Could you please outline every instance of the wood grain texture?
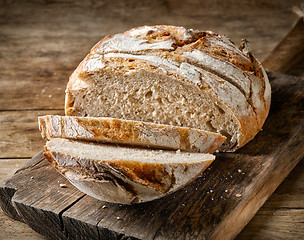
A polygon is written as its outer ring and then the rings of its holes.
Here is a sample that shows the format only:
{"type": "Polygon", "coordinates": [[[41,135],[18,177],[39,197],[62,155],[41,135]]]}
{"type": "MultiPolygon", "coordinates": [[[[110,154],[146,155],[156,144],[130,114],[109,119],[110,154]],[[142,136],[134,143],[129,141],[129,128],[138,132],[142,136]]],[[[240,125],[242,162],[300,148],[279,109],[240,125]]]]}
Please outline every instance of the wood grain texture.
{"type": "MultiPolygon", "coordinates": [[[[177,192],[161,199],[146,203],[129,206],[102,202],[83,194],[69,184],[67,188],[60,188],[58,182],[67,182],[64,178],[55,171],[39,154],[25,167],[16,174],[6,185],[1,187],[1,191],[7,193],[1,197],[2,207],[14,217],[21,219],[38,232],[51,239],[118,239],[129,237],[133,239],[233,239],[251,219],[257,211],[299,161],[304,157],[304,115],[303,111],[304,93],[301,88],[303,80],[299,78],[270,74],[270,78],[273,90],[273,99],[270,114],[265,124],[263,131],[259,133],[255,139],[235,153],[222,153],[217,155],[217,159],[199,179],[177,192]],[[24,181],[31,181],[31,187],[24,185],[24,181]],[[47,222],[47,227],[41,224],[41,220],[47,222]]],[[[293,209],[292,212],[300,219],[301,210],[293,209]]],[[[278,212],[279,215],[284,216],[283,212],[278,212]]]]}

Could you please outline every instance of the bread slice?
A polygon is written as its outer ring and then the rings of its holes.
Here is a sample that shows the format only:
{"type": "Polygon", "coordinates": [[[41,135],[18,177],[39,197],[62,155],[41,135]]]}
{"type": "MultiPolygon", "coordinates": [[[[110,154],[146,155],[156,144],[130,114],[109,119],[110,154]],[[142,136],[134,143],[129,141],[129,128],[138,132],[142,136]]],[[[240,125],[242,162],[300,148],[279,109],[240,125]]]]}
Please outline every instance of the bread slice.
{"type": "Polygon", "coordinates": [[[220,133],[228,138],[219,150],[234,151],[248,142],[260,131],[269,111],[271,94],[270,86],[266,73],[261,65],[251,52],[245,40],[239,49],[227,37],[210,32],[206,32],[178,27],[162,26],[148,26],[132,29],[124,33],[106,37],[94,46],[89,54],[80,64],[71,76],[66,91],[65,107],[66,115],[73,116],[108,117],[195,128],[220,133]]]}
{"type": "Polygon", "coordinates": [[[52,115],[38,117],[39,126],[43,138],[45,138],[49,140],[53,138],[65,138],[77,140],[95,141],[130,145],[135,146],[150,147],[164,149],[178,149],[190,152],[213,153],[221,146],[226,139],[227,138],[219,134],[191,128],[172,126],[152,123],[110,118],[101,118],[60,116],[52,115]]]}
{"type": "Polygon", "coordinates": [[[197,153],[190,153],[179,151],[152,150],[150,149],[132,148],[88,142],[84,142],[66,139],[55,138],[47,142],[44,154],[47,160],[75,186],[85,193],[100,200],[116,203],[127,204],[145,202],[162,197],[179,189],[188,184],[198,177],[214,160],[215,156],[209,154],[197,153]]]}

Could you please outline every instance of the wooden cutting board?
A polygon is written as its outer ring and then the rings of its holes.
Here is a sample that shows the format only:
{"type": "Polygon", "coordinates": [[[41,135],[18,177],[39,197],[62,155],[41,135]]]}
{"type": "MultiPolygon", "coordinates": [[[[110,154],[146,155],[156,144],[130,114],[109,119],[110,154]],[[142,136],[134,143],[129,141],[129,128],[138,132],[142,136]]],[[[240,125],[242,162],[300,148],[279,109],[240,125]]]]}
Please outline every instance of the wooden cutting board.
{"type": "Polygon", "coordinates": [[[17,171],[13,177],[0,186],[0,204],[5,213],[13,218],[24,222],[36,231],[50,239],[233,239],[249,221],[282,181],[304,156],[304,83],[303,79],[282,75],[269,74],[273,92],[271,110],[263,130],[247,145],[235,153],[223,153],[217,154],[217,160],[196,181],[175,193],[164,198],[146,203],[128,206],[103,202],[85,195],[74,187],[53,168],[44,158],[41,152],[36,155],[22,168],[17,171]],[[66,188],[59,185],[65,184],[66,188]]]}

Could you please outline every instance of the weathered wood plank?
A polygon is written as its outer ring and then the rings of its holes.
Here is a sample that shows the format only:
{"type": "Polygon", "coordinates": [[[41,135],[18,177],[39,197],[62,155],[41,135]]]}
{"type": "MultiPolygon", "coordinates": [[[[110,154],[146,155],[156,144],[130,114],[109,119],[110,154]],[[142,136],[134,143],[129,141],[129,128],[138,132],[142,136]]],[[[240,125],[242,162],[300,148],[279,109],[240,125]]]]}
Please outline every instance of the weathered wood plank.
{"type": "MultiPolygon", "coordinates": [[[[64,109],[64,92],[66,85],[68,77],[68,73],[58,73],[62,79],[57,79],[53,77],[46,78],[42,78],[39,76],[33,76],[29,78],[25,77],[23,71],[14,79],[1,79],[2,88],[0,90],[1,99],[0,104],[0,111],[7,110],[30,110],[53,109],[64,109]],[[12,84],[13,80],[16,84],[12,84]]],[[[13,72],[13,69],[8,70],[13,72]]]]}
{"type": "MultiPolygon", "coordinates": [[[[0,206],[5,213],[12,218],[20,221],[24,221],[23,220],[19,213],[18,213],[13,205],[12,198],[16,192],[18,188],[23,186],[21,183],[21,185],[17,183],[13,184],[10,183],[10,179],[6,181],[0,182],[0,198],[1,196],[0,206]]],[[[43,156],[41,155],[42,151],[41,150],[40,154],[35,155],[35,156],[23,165],[23,167],[16,171],[16,174],[18,170],[20,173],[23,169],[25,170],[33,167],[39,163],[43,160],[43,156]]]]}
{"type": "Polygon", "coordinates": [[[77,200],[85,195],[76,189],[64,178],[57,172],[53,168],[44,158],[41,152],[35,156],[28,165],[19,170],[5,185],[0,188],[1,192],[1,207],[6,213],[9,212],[11,216],[28,224],[34,230],[50,239],[64,239],[66,235],[62,224],[61,213],[69,206],[77,202],[77,200]],[[59,184],[66,184],[67,188],[61,188],[59,184]],[[18,190],[11,196],[10,190],[14,191],[14,188],[18,190]],[[37,216],[41,216],[41,219],[37,220],[37,216]],[[5,195],[6,191],[9,195],[5,195]]]}
{"type": "Polygon", "coordinates": [[[36,110],[38,111],[4,111],[0,112],[0,126],[1,124],[0,133],[0,158],[30,158],[42,149],[45,143],[41,136],[40,132],[38,128],[38,116],[49,114],[62,114],[65,112],[62,110],[51,110],[43,111],[36,110]]]}

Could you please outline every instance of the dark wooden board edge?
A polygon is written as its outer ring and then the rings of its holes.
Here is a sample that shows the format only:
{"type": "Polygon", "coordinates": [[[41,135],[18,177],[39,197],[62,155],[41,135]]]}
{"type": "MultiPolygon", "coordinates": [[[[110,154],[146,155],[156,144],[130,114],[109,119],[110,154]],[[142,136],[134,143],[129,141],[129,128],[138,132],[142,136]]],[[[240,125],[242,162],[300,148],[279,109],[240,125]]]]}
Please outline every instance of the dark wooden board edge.
{"type": "Polygon", "coordinates": [[[81,221],[71,217],[63,216],[63,224],[67,230],[68,238],[69,239],[78,239],[87,240],[94,239],[121,240],[139,240],[141,239],[135,237],[126,235],[123,233],[119,232],[106,228],[102,228],[98,226],[98,221],[97,224],[93,224],[81,221]]]}
{"type": "Polygon", "coordinates": [[[25,223],[35,231],[44,236],[48,239],[53,239],[60,240],[69,239],[67,230],[63,224],[62,215],[64,211],[72,206],[85,195],[79,198],[58,213],[53,212],[46,209],[39,208],[24,204],[23,202],[15,201],[13,199],[15,207],[22,217],[24,223],[25,223]],[[41,219],[46,221],[37,221],[37,219],[41,219]]]}
{"type": "MultiPolygon", "coordinates": [[[[39,208],[30,203],[26,204],[22,196],[22,193],[25,189],[25,195],[31,188],[35,188],[34,184],[36,176],[35,171],[39,171],[43,168],[42,175],[45,170],[49,175],[50,171],[60,179],[68,184],[68,181],[61,176],[46,160],[43,155],[44,150],[42,150],[28,161],[19,169],[15,173],[11,178],[5,181],[0,184],[0,206],[6,215],[14,219],[25,223],[35,231],[49,239],[67,239],[67,235],[63,225],[62,216],[63,212],[74,204],[85,195],[77,190],[79,196],[76,196],[67,206],[59,212],[54,212],[48,209],[39,208]],[[25,181],[17,181],[21,178],[25,177],[25,181]],[[25,187],[20,185],[25,183],[29,185],[25,187]],[[37,219],[45,219],[45,222],[41,221],[37,221],[37,219]]],[[[69,188],[73,188],[71,184],[69,188]]],[[[43,188],[48,186],[42,186],[43,188]]]]}
{"type": "Polygon", "coordinates": [[[43,155],[43,150],[36,155],[31,160],[15,173],[13,177],[6,182],[6,187],[13,187],[17,190],[11,198],[11,205],[18,214],[21,220],[34,230],[49,239],[67,239],[67,235],[62,222],[62,213],[86,195],[75,188],[60,174],[50,165],[43,155]],[[60,183],[66,184],[67,188],[61,188],[60,183]]]}
{"type": "Polygon", "coordinates": [[[6,182],[1,182],[0,185],[0,206],[4,213],[9,216],[9,217],[19,221],[23,222],[23,220],[16,210],[11,201],[13,196],[17,190],[16,188],[11,188],[6,186],[5,183],[6,182]]]}
{"type": "MultiPolygon", "coordinates": [[[[0,183],[0,206],[3,211],[10,217],[16,220],[23,222],[23,220],[13,204],[12,199],[15,193],[18,189],[18,187],[11,184],[10,179],[7,180],[0,183]]],[[[30,168],[33,167],[43,160],[44,160],[44,158],[43,154],[44,150],[41,150],[41,151],[28,161],[19,169],[14,173],[17,174],[22,171],[30,168]]]]}
{"type": "Polygon", "coordinates": [[[63,226],[60,217],[56,214],[52,212],[26,205],[20,202],[14,202],[15,207],[22,217],[24,223],[25,223],[31,228],[35,231],[48,239],[52,239],[57,240],[66,239],[66,234],[63,228],[63,226]],[[36,220],[39,219],[39,221],[36,220]],[[45,219],[45,221],[42,220],[45,219]]]}

